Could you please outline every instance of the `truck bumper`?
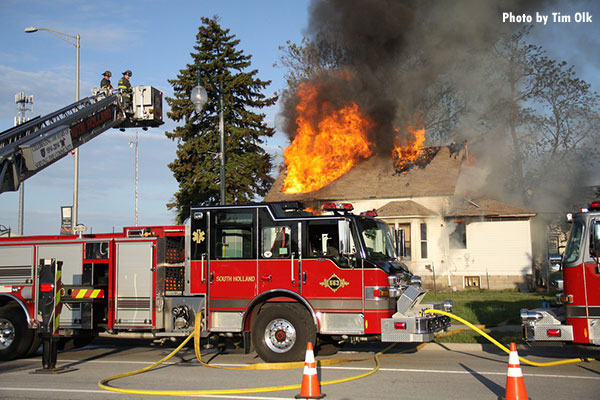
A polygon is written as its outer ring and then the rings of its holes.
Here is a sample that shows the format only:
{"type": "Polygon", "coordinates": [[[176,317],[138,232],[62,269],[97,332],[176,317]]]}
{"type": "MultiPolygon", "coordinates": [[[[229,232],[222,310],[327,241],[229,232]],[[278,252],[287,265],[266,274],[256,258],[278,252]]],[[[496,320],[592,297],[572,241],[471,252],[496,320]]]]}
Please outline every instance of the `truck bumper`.
{"type": "Polygon", "coordinates": [[[419,343],[432,341],[434,337],[434,333],[449,328],[451,324],[450,318],[446,316],[437,316],[433,317],[413,317],[389,318],[381,320],[381,342],[415,342],[419,343]]]}
{"type": "Polygon", "coordinates": [[[555,312],[550,309],[536,309],[532,310],[522,309],[520,314],[521,318],[524,339],[529,342],[540,341],[552,341],[556,342],[573,341],[573,327],[569,325],[565,325],[557,316],[555,312]]]}

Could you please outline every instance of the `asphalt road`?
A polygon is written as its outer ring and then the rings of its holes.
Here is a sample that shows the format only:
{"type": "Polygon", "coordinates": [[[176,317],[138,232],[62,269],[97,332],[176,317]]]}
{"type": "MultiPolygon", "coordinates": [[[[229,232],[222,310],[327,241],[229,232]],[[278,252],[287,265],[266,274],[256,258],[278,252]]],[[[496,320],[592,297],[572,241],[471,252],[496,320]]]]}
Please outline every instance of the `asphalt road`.
{"type": "MultiPolygon", "coordinates": [[[[398,345],[380,358],[381,364],[379,371],[364,378],[342,383],[322,385],[321,391],[329,399],[497,399],[505,394],[508,356],[490,346],[472,345],[445,345],[429,344],[418,350],[409,345],[398,345]]],[[[0,363],[0,399],[139,399],[143,398],[166,399],[174,396],[115,393],[101,389],[96,384],[103,378],[145,367],[169,354],[176,346],[152,345],[148,342],[100,340],[85,348],[59,353],[57,366],[72,369],[62,374],[39,374],[34,371],[41,368],[41,356],[0,363]]],[[[112,387],[143,390],[194,391],[210,389],[231,389],[291,385],[300,385],[304,370],[247,371],[215,369],[201,366],[195,358],[193,347],[184,347],[179,353],[162,365],[146,373],[109,382],[112,387]]],[[[531,399],[600,399],[600,361],[540,368],[521,365],[528,395],[531,399]]],[[[347,346],[335,356],[321,357],[316,359],[355,358],[367,360],[334,365],[317,367],[321,383],[364,374],[374,368],[373,355],[388,346],[384,344],[347,346]]],[[[569,346],[560,348],[519,348],[519,355],[541,362],[580,356],[600,358],[600,349],[569,346]]],[[[230,346],[224,354],[217,354],[215,349],[203,350],[203,360],[215,365],[237,366],[260,362],[254,353],[246,355],[230,346]]],[[[179,396],[174,398],[245,399],[293,399],[299,389],[248,394],[228,394],[193,396],[179,396]]]]}

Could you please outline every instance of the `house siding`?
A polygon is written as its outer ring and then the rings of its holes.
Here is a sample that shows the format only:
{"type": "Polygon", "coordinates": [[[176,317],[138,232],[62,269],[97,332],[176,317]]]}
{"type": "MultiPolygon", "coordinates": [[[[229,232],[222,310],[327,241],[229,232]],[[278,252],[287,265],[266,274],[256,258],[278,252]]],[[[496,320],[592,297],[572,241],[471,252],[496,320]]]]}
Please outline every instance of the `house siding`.
{"type": "Polygon", "coordinates": [[[436,285],[438,289],[448,287],[455,289],[463,289],[475,286],[470,277],[475,277],[478,281],[480,288],[500,289],[512,289],[516,287],[526,287],[532,273],[532,260],[531,227],[529,219],[521,221],[489,221],[471,222],[466,224],[467,247],[463,249],[450,249],[449,242],[450,231],[440,232],[440,245],[432,255],[428,269],[423,261],[416,263],[415,273],[421,274],[424,278],[424,286],[433,287],[432,264],[436,270],[436,285]]]}
{"type": "Polygon", "coordinates": [[[453,230],[450,224],[438,216],[423,218],[412,218],[408,219],[388,218],[383,219],[390,224],[409,221],[411,228],[411,258],[404,261],[414,274],[421,276],[425,287],[433,288],[433,271],[436,275],[436,288],[459,290],[474,287],[470,277],[476,277],[480,288],[501,289],[513,289],[517,287],[526,287],[532,273],[531,225],[529,220],[507,221],[481,221],[466,223],[467,248],[463,249],[450,248],[450,235],[453,230]],[[427,223],[427,259],[420,258],[422,242],[420,235],[420,223],[427,223]]]}

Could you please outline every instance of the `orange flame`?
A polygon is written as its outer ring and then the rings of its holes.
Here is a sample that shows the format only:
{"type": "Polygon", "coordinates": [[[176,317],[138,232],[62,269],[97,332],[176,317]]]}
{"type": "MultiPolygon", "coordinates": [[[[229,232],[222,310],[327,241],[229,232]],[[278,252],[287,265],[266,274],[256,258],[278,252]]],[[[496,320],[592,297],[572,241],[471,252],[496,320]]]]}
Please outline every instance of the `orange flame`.
{"type": "Polygon", "coordinates": [[[349,171],[359,160],[372,156],[371,144],[368,139],[368,134],[373,124],[371,120],[362,113],[356,103],[351,102],[338,109],[328,102],[317,100],[320,88],[316,85],[305,82],[298,87],[297,94],[299,101],[296,107],[297,119],[297,134],[290,146],[285,149],[284,153],[287,175],[284,181],[282,191],[286,193],[293,193],[310,192],[320,189],[349,171]]]}
{"type": "Polygon", "coordinates": [[[392,154],[395,161],[395,166],[397,171],[406,172],[408,166],[413,163],[418,159],[425,140],[425,129],[420,119],[417,116],[415,126],[408,125],[406,128],[408,135],[401,135],[399,129],[396,130],[396,135],[394,141],[394,147],[392,154]]]}
{"type": "Polygon", "coordinates": [[[308,212],[309,212],[315,215],[320,215],[320,212],[317,210],[311,207],[306,207],[302,210],[308,212]]]}

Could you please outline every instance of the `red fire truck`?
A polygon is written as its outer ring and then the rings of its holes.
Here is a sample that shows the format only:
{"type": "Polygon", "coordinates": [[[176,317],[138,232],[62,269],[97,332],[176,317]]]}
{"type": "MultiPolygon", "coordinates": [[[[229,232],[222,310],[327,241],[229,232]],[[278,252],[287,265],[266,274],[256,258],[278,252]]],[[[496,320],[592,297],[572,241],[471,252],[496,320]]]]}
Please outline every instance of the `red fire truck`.
{"type": "Polygon", "coordinates": [[[525,309],[521,310],[521,317],[525,339],[529,341],[559,341],[600,345],[600,201],[594,201],[585,208],[576,213],[567,214],[567,220],[572,224],[566,249],[561,261],[562,277],[562,285],[564,292],[557,295],[557,302],[559,307],[545,308],[530,310],[525,309]]]}
{"type": "Polygon", "coordinates": [[[302,360],[308,340],[330,349],[346,341],[422,342],[433,340],[433,333],[450,327],[450,318],[422,313],[427,307],[451,311],[451,302],[421,304],[425,292],[419,282],[396,257],[391,234],[386,224],[370,216],[352,214],[352,205],[328,203],[324,208],[332,214],[318,216],[304,210],[304,205],[298,201],[230,206],[193,207],[188,224],[172,226],[125,227],[121,233],[0,238],[0,360],[21,357],[35,351],[39,345],[35,328],[39,325],[41,311],[40,296],[56,284],[62,306],[56,332],[65,341],[85,343],[95,336],[166,339],[187,336],[193,331],[197,315],[201,316],[203,336],[240,336],[247,351],[255,350],[263,360],[270,362],[302,360]],[[60,282],[41,282],[39,270],[50,261],[61,265],[60,282]]]}

